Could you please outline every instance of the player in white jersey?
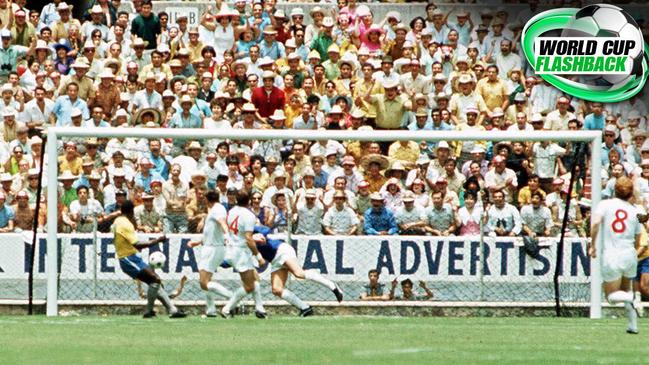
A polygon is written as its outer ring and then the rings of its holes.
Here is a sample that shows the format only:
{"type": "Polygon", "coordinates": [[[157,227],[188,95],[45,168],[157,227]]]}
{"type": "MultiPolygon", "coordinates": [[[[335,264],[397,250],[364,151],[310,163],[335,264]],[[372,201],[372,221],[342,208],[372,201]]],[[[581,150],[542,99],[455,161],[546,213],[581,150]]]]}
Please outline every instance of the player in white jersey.
{"type": "Polygon", "coordinates": [[[226,252],[226,259],[239,274],[242,282],[242,287],[236,290],[228,302],[221,311],[221,315],[225,318],[231,318],[231,309],[235,307],[241,299],[249,293],[253,293],[255,304],[255,315],[259,318],[266,318],[266,314],[260,292],[259,284],[256,280],[256,274],[255,267],[264,265],[265,261],[259,252],[253,239],[253,232],[256,221],[256,216],[248,207],[250,200],[250,195],[244,191],[240,191],[237,195],[237,204],[227,213],[227,224],[230,235],[230,243],[227,247],[226,252]]]}
{"type": "Polygon", "coordinates": [[[205,293],[206,303],[206,317],[216,317],[217,313],[214,301],[214,294],[218,295],[227,299],[231,298],[233,293],[231,291],[215,281],[211,281],[213,275],[224,260],[225,252],[225,247],[227,244],[228,227],[226,221],[227,213],[223,205],[219,204],[219,193],[216,191],[210,191],[206,194],[206,198],[209,208],[208,213],[204,224],[202,241],[189,242],[189,247],[195,247],[201,244],[203,246],[200,253],[200,260],[198,265],[200,286],[205,293]]]}
{"type": "Polygon", "coordinates": [[[637,321],[637,312],[633,305],[633,295],[631,281],[636,275],[638,255],[644,251],[645,247],[640,247],[641,229],[641,224],[638,217],[639,211],[629,201],[633,195],[633,182],[625,176],[617,179],[615,186],[615,198],[602,201],[597,207],[593,214],[591,226],[591,243],[588,251],[591,258],[597,258],[597,240],[601,226],[602,240],[602,274],[604,290],[607,300],[611,303],[624,303],[628,320],[628,334],[638,334],[637,321]]]}

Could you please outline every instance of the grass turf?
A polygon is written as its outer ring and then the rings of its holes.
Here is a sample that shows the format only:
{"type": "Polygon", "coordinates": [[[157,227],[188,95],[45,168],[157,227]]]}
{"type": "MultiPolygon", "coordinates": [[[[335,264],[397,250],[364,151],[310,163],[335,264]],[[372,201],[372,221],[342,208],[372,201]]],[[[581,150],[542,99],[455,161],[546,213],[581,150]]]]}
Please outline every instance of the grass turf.
{"type": "Polygon", "coordinates": [[[251,316],[229,320],[194,317],[172,320],[165,317],[149,320],[131,316],[49,318],[45,317],[3,316],[0,320],[0,363],[5,364],[184,364],[265,364],[375,364],[583,364],[646,364],[649,358],[646,336],[649,329],[640,322],[641,335],[625,334],[626,321],[620,318],[595,321],[583,318],[424,318],[386,317],[273,317],[267,320],[259,320],[251,316]]]}

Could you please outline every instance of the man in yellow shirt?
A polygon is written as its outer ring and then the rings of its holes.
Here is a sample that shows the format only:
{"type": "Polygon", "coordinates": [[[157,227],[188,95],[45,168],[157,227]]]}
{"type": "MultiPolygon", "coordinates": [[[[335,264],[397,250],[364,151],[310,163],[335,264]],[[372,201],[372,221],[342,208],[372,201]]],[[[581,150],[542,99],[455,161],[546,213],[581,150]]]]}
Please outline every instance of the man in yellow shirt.
{"type": "Polygon", "coordinates": [[[149,248],[165,241],[167,237],[163,236],[145,243],[139,242],[135,231],[135,226],[136,222],[134,214],[134,204],[130,201],[126,201],[121,208],[121,215],[115,219],[112,229],[114,236],[113,242],[115,249],[122,271],[129,276],[134,279],[140,280],[148,285],[146,311],[143,318],[150,318],[155,317],[154,305],[156,299],[159,299],[167,309],[170,314],[170,318],[180,318],[187,317],[185,313],[177,309],[172,303],[168,295],[161,286],[161,280],[151,267],[143,261],[139,251],[144,248],[149,248]]]}

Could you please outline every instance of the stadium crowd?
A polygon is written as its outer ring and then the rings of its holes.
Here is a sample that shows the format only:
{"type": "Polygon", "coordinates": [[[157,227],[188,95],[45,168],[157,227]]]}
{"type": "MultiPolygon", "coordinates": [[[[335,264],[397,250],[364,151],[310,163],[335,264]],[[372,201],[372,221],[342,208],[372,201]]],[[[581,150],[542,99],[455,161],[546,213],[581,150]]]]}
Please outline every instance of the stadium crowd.
{"type": "MultiPolygon", "coordinates": [[[[236,129],[287,129],[330,130],[398,130],[488,131],[603,130],[602,158],[604,195],[611,196],[615,179],[625,174],[633,177],[638,189],[638,203],[644,204],[649,193],[649,143],[646,131],[647,104],[640,95],[618,104],[603,105],[567,97],[532,72],[520,48],[520,34],[525,20],[536,11],[539,1],[528,0],[529,8],[518,14],[501,7],[472,15],[458,7],[446,13],[430,2],[422,16],[405,20],[394,10],[383,19],[376,19],[368,5],[352,0],[323,3],[306,12],[297,5],[288,12],[275,8],[275,1],[217,1],[200,16],[200,25],[190,28],[187,17],[179,16],[173,25],[164,11],[153,14],[151,1],[133,1],[135,13],[120,10],[120,1],[96,0],[78,20],[71,16],[73,5],[57,0],[38,10],[26,10],[26,0],[0,0],[0,74],[1,118],[0,232],[32,229],[43,144],[38,132],[54,125],[85,128],[136,127],[169,129],[169,139],[67,138],[59,147],[58,186],[59,196],[59,226],[62,232],[108,231],[126,198],[136,202],[137,229],[143,232],[200,232],[207,213],[206,192],[215,188],[226,208],[233,204],[238,190],[250,191],[257,222],[281,233],[342,235],[476,235],[482,227],[489,236],[556,236],[565,213],[571,170],[577,163],[569,215],[568,234],[582,236],[588,233],[590,178],[585,146],[577,156],[578,143],[531,142],[489,143],[482,141],[405,141],[392,143],[284,140],[186,140],[173,137],[175,128],[236,129]]],[[[42,194],[39,227],[45,224],[45,200],[42,194]]],[[[580,6],[580,1],[568,1],[565,6],[580,6]]]]}

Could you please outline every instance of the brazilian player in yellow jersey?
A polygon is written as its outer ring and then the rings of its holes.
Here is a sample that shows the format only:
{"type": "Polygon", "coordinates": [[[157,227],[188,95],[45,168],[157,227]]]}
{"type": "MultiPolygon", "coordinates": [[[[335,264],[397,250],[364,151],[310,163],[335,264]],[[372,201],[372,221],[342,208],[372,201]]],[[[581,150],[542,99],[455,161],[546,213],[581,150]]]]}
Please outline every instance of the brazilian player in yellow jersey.
{"type": "Polygon", "coordinates": [[[121,208],[121,215],[114,220],[113,227],[114,241],[113,241],[122,271],[132,278],[142,281],[148,285],[147,296],[147,304],[144,318],[150,318],[155,317],[154,305],[156,298],[160,300],[169,313],[171,318],[181,318],[186,317],[186,314],[176,308],[173,304],[162,286],[161,279],[148,264],[143,261],[139,252],[141,249],[150,247],[166,241],[165,236],[150,240],[149,242],[139,242],[135,230],[134,204],[130,201],[126,201],[121,208]]]}

